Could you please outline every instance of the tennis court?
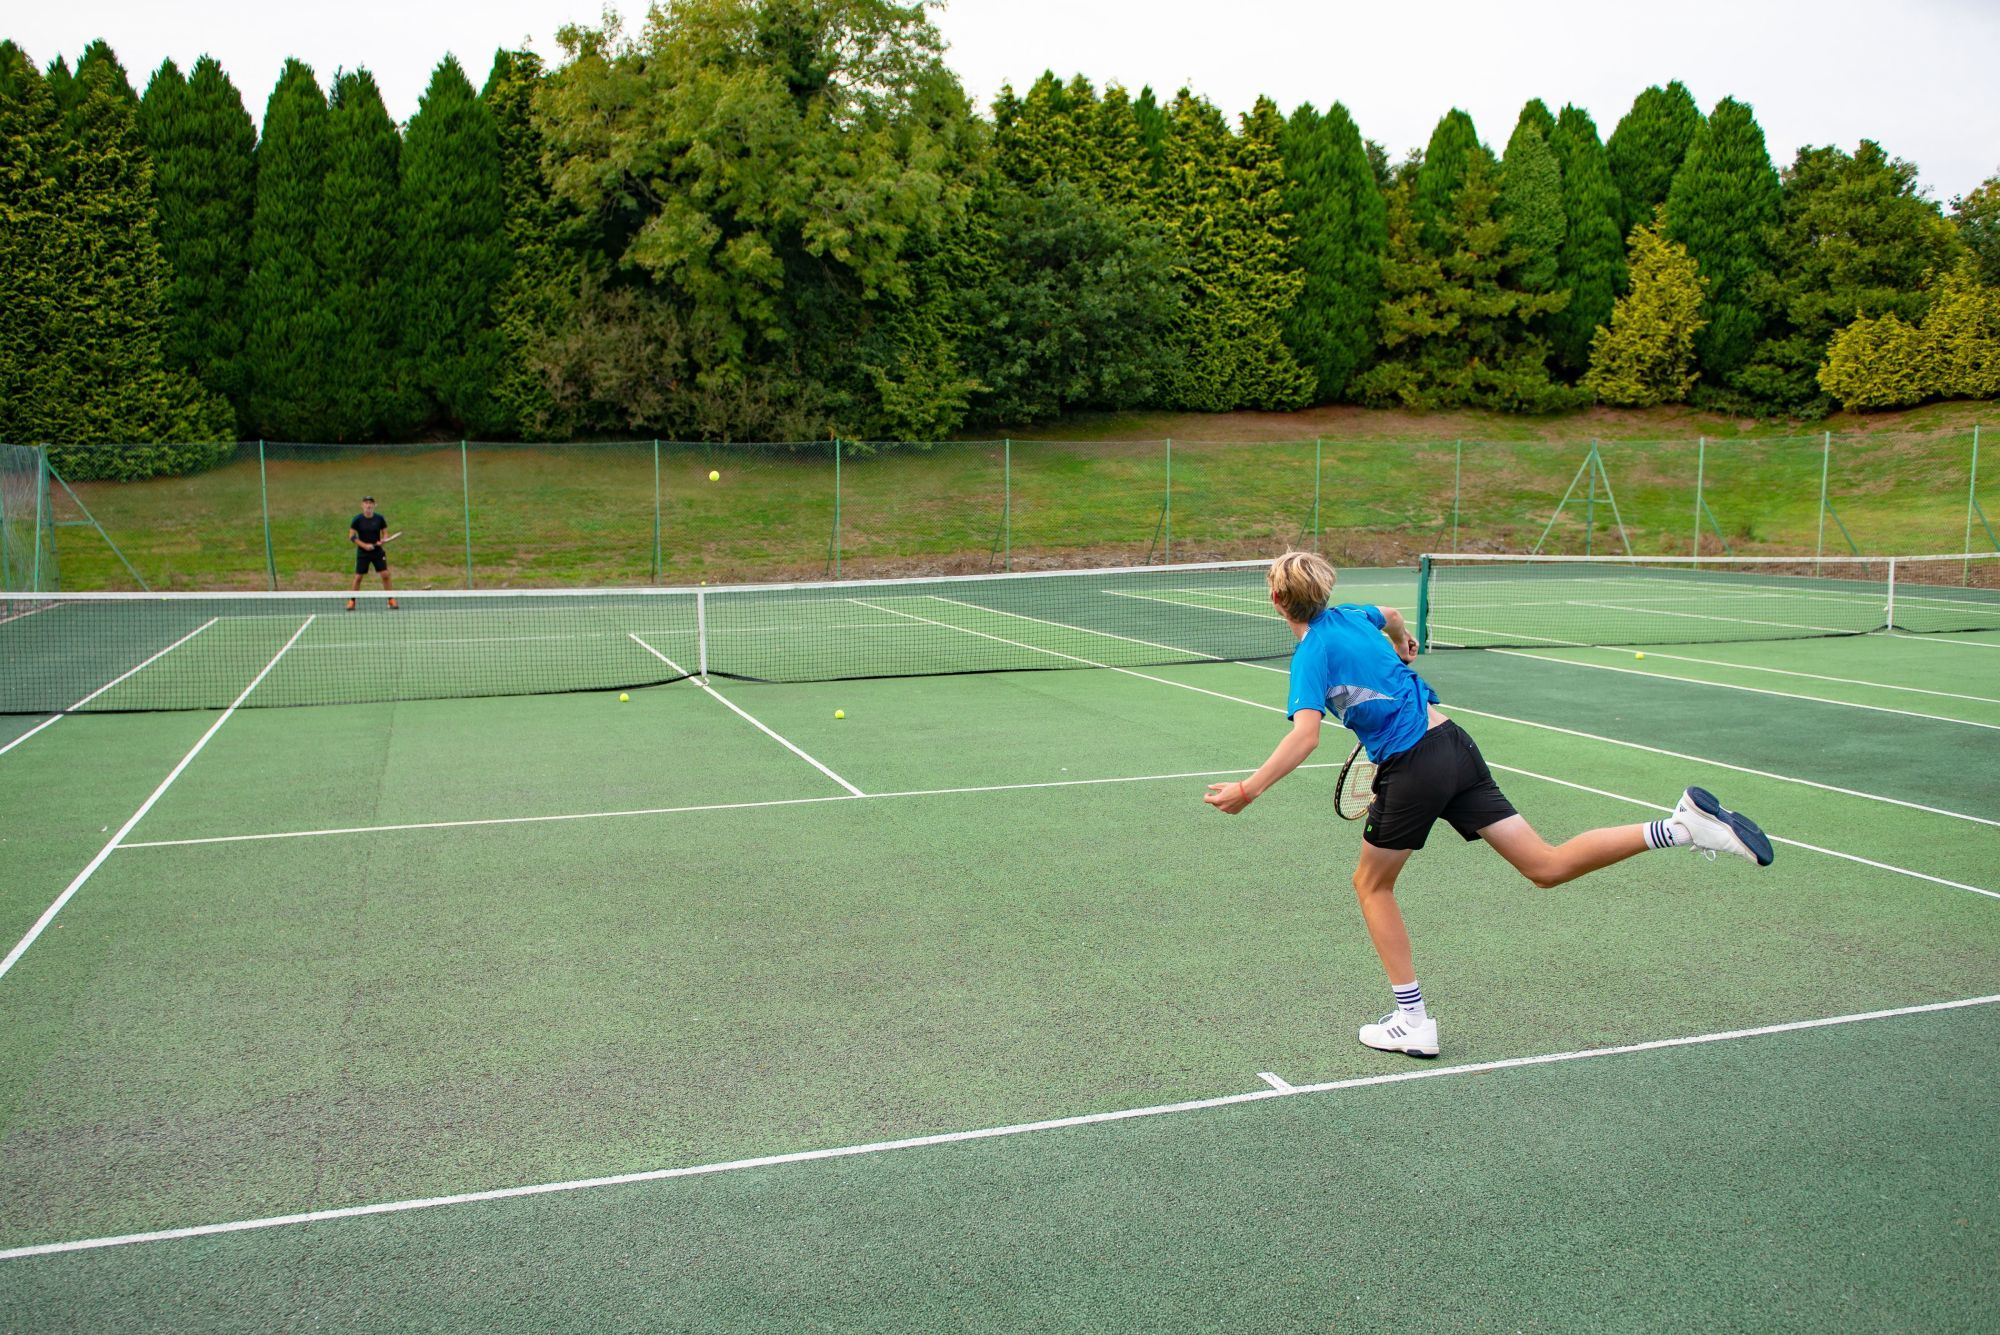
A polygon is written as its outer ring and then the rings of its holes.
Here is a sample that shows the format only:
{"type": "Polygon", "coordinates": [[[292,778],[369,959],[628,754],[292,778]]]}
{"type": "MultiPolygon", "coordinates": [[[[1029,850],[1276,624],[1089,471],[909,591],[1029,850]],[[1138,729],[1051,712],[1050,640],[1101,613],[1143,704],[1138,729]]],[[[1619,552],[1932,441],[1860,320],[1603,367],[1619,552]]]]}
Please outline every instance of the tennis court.
{"type": "MultiPolygon", "coordinates": [[[[1434,647],[1479,627],[1494,647],[1430,652],[1418,664],[1537,829],[1552,838],[1662,812],[1692,783],[1755,817],[1779,842],[1773,868],[1657,852],[1545,892],[1440,826],[1399,887],[1445,1053],[1429,1064],[1358,1047],[1353,1028],[1382,1011],[1387,990],[1346,883],[1360,829],[1332,818],[1327,792],[1347,748],[1333,731],[1303,772],[1231,820],[1201,805],[1204,785],[1256,767],[1283,729],[1285,632],[1253,567],[676,594],[368,599],[55,601],[11,610],[1,722],[0,1306],[15,1329],[325,1328],[1741,1328],[1990,1329],[2000,1308],[2000,605],[1984,568],[1903,593],[1954,606],[1906,629],[1830,636],[1883,613],[1867,572],[1543,568],[1425,588],[1434,647]]],[[[1417,607],[1415,571],[1349,571],[1338,597],[1417,607]]]]}

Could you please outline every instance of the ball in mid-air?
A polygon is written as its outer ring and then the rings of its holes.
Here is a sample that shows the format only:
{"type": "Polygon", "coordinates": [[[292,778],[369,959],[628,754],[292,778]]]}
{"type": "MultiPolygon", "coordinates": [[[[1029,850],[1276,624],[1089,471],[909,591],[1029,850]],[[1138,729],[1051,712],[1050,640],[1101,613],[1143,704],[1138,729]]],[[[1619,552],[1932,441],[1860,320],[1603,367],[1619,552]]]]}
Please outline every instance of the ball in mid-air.
{"type": "Polygon", "coordinates": [[[630,697],[628,693],[620,693],[619,698],[619,702],[629,702],[630,697]]]}
{"type": "Polygon", "coordinates": [[[720,476],[719,471],[711,470],[708,474],[708,480],[713,483],[719,481],[720,476]]]}
{"type": "Polygon", "coordinates": [[[844,719],[845,715],[843,710],[837,708],[834,712],[834,716],[836,720],[844,719]]]}

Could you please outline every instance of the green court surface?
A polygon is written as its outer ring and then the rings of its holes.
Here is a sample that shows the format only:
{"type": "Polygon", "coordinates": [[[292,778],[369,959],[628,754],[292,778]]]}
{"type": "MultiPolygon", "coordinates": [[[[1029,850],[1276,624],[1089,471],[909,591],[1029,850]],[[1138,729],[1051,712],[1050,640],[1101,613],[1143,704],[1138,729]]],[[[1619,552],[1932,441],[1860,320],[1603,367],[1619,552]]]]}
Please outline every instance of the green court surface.
{"type": "MultiPolygon", "coordinates": [[[[1332,729],[1306,769],[1232,820],[1202,805],[1203,786],[1258,765],[1285,728],[1283,663],[1219,662],[796,684],[684,681],[632,692],[267,708],[0,720],[0,1241],[0,1324],[11,1330],[270,1329],[1993,1329],[2000,1298],[2000,633],[1684,645],[1438,651],[1419,664],[1535,827],[1552,838],[1659,815],[1692,783],[1752,815],[1780,841],[1774,867],[1660,851],[1546,891],[1440,825],[1400,890],[1445,1051],[1431,1064],[1360,1048],[1353,1034],[1388,998],[1347,882],[1360,832],[1330,811],[1346,734],[1332,729]]],[[[990,636],[1088,659],[1091,633],[962,606],[923,634],[990,636]]],[[[1411,606],[1409,575],[1358,572],[1340,596],[1411,606]]]]}

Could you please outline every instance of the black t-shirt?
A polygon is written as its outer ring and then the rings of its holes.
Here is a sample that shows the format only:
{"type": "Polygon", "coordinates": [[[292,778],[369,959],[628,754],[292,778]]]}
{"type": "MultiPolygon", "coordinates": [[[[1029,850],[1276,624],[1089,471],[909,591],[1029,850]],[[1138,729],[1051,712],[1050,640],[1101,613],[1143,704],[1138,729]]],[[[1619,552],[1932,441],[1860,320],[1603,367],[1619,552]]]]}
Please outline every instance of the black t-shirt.
{"type": "Polygon", "coordinates": [[[385,517],[379,512],[371,516],[357,514],[350,525],[360,542],[365,543],[378,544],[388,525],[385,517]]]}

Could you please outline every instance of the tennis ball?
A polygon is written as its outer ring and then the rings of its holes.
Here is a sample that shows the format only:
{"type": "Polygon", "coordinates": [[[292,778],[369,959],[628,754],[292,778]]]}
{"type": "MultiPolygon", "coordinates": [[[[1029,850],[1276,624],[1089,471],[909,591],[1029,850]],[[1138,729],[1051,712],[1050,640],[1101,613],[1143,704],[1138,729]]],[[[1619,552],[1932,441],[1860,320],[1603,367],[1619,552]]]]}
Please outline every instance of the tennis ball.
{"type": "Polygon", "coordinates": [[[844,719],[845,715],[843,710],[837,708],[834,712],[834,716],[837,720],[844,719]]]}
{"type": "Polygon", "coordinates": [[[1635,652],[1635,659],[1643,660],[1646,655],[1642,652],[1635,652]]]}
{"type": "Polygon", "coordinates": [[[711,470],[708,475],[708,479],[711,483],[718,481],[720,476],[719,471],[711,470]]]}
{"type": "Polygon", "coordinates": [[[619,698],[620,702],[629,702],[630,697],[628,693],[620,693],[619,698]]]}

